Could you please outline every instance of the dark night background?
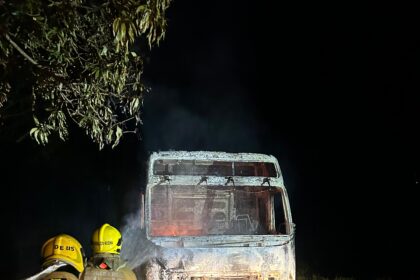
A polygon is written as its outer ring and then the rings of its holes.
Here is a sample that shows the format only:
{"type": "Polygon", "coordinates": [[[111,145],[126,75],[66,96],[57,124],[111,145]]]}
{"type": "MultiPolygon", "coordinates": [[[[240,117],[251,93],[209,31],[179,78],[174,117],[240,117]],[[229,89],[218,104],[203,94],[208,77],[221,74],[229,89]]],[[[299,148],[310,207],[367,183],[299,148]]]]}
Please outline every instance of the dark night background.
{"type": "Polygon", "coordinates": [[[337,275],[366,279],[387,278],[398,279],[419,279],[415,257],[418,236],[414,229],[418,220],[416,213],[418,202],[414,194],[420,179],[419,122],[420,118],[419,51],[420,26],[408,7],[400,9],[394,6],[310,6],[302,4],[274,6],[274,2],[234,1],[208,2],[175,0],[168,12],[169,24],[165,41],[151,52],[145,67],[145,82],[153,88],[144,103],[142,142],[133,136],[124,138],[121,144],[113,150],[107,148],[102,152],[81,133],[75,131],[68,142],[41,147],[27,138],[19,144],[1,140],[2,231],[5,236],[1,270],[8,280],[22,278],[39,272],[39,252],[44,241],[55,234],[66,232],[78,238],[89,252],[89,242],[92,231],[104,221],[122,227],[126,216],[137,209],[137,198],[144,181],[145,161],[149,152],[161,150],[203,150],[268,153],[278,157],[289,193],[294,221],[297,225],[296,248],[297,268],[330,277],[337,275]]]}

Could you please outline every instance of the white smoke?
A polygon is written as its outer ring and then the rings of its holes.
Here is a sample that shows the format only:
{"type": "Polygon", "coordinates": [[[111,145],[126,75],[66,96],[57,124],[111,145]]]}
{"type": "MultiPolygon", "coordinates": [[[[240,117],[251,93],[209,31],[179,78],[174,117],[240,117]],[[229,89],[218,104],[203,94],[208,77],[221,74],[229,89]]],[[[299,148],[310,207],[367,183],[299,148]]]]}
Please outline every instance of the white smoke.
{"type": "Polygon", "coordinates": [[[126,265],[130,268],[135,272],[138,279],[142,279],[144,278],[142,274],[143,266],[147,264],[148,261],[156,257],[160,248],[147,239],[145,231],[141,229],[140,224],[140,209],[136,213],[128,215],[126,218],[125,224],[122,228],[123,243],[122,245],[121,256],[124,261],[126,261],[126,265]]]}

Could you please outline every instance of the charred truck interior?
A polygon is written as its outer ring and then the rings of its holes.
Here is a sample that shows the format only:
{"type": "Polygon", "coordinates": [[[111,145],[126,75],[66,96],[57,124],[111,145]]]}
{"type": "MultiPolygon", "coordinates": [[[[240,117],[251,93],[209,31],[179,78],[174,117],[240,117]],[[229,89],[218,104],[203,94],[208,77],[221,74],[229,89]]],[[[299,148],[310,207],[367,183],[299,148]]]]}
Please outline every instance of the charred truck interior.
{"type": "Polygon", "coordinates": [[[159,250],[157,257],[149,261],[145,274],[148,279],[183,279],[194,280],[217,279],[259,279],[264,280],[295,279],[295,269],[294,228],[287,194],[277,160],[272,156],[260,154],[239,153],[170,151],[166,152],[153,153],[150,158],[146,194],[144,205],[144,225],[148,239],[158,246],[159,250]]]}

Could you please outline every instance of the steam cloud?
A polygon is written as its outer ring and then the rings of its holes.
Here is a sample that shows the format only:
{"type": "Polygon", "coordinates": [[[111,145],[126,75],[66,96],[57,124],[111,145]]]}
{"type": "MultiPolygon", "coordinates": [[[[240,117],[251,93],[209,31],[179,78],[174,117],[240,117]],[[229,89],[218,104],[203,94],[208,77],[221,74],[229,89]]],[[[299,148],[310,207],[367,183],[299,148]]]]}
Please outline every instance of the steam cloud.
{"type": "Polygon", "coordinates": [[[144,277],[140,274],[142,266],[146,264],[147,261],[157,256],[159,247],[154,244],[146,238],[145,231],[140,228],[140,210],[127,216],[125,225],[122,227],[123,243],[121,253],[121,257],[127,262],[127,266],[135,272],[138,279],[143,279],[144,277]]]}

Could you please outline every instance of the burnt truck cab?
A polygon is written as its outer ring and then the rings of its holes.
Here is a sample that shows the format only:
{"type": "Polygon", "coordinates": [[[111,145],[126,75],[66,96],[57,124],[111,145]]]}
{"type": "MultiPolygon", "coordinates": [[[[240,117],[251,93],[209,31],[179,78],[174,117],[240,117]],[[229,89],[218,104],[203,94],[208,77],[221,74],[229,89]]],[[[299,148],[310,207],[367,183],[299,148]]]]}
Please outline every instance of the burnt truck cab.
{"type": "Polygon", "coordinates": [[[244,153],[206,152],[167,151],[154,153],[150,156],[144,208],[144,224],[147,238],[159,248],[157,256],[146,265],[146,279],[166,279],[170,280],[181,279],[195,280],[216,279],[245,279],[266,280],[295,279],[295,267],[294,228],[287,194],[278,162],[275,157],[269,155],[244,153]]]}

